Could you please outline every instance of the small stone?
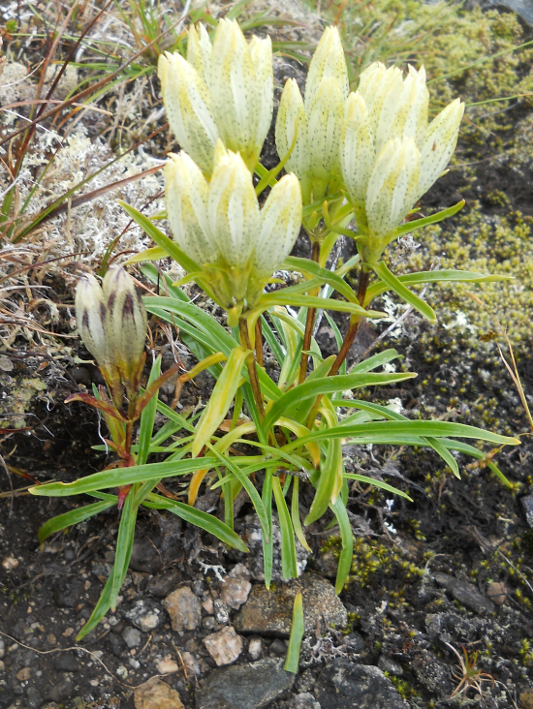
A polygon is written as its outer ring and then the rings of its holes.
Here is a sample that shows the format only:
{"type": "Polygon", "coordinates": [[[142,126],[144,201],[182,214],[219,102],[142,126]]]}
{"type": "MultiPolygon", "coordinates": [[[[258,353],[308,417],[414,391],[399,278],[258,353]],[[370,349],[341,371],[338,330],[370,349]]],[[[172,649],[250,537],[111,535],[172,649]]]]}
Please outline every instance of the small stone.
{"type": "Polygon", "coordinates": [[[214,615],[215,619],[219,624],[223,625],[229,622],[229,612],[227,607],[223,600],[219,598],[214,600],[213,604],[214,608],[214,615]]]}
{"type": "Polygon", "coordinates": [[[200,627],[202,622],[201,605],[199,600],[189,587],[183,587],[178,589],[165,598],[163,604],[169,614],[171,621],[173,630],[181,634],[185,630],[194,630],[200,627]]]}
{"type": "Polygon", "coordinates": [[[270,645],[269,650],[274,654],[278,656],[285,657],[287,650],[287,646],[282,640],[278,638],[273,641],[270,645]]]}
{"type": "Polygon", "coordinates": [[[520,502],[524,510],[527,523],[528,523],[529,527],[533,529],[533,495],[528,495],[520,498],[520,502]]]}
{"type": "Polygon", "coordinates": [[[316,701],[312,694],[306,692],[295,695],[293,701],[292,705],[292,709],[322,709],[321,705],[316,701]]]}
{"type": "Polygon", "coordinates": [[[166,597],[178,583],[179,579],[179,575],[177,569],[173,568],[167,571],[157,574],[151,579],[148,582],[146,588],[146,593],[161,598],[166,597]]]}
{"type": "Polygon", "coordinates": [[[61,634],[64,635],[62,636],[67,638],[73,635],[75,631],[74,628],[70,627],[69,627],[61,634]]]}
{"type": "MultiPolygon", "coordinates": [[[[204,685],[196,694],[196,709],[260,709],[269,705],[292,687],[295,679],[295,674],[284,671],[283,666],[283,660],[266,659],[255,663],[236,665],[212,671],[206,680],[204,685]]],[[[330,705],[325,702],[323,709],[329,709],[330,705]]]]}
{"type": "Polygon", "coordinates": [[[222,599],[226,605],[235,610],[238,610],[246,601],[252,588],[252,584],[247,579],[235,578],[231,578],[231,576],[227,576],[221,585],[220,593],[222,599]]]}
{"type": "Polygon", "coordinates": [[[248,652],[252,659],[256,661],[261,657],[262,651],[262,638],[254,638],[250,640],[248,648],[248,652]]]}
{"type": "Polygon", "coordinates": [[[155,629],[163,620],[161,611],[155,602],[146,599],[138,600],[131,610],[123,611],[123,615],[139,629],[143,632],[149,632],[155,629]]]}
{"type": "Polygon", "coordinates": [[[16,677],[20,682],[26,681],[30,679],[31,675],[31,669],[30,667],[26,667],[17,672],[16,677]]]}
{"type": "Polygon", "coordinates": [[[285,584],[279,584],[276,590],[269,590],[263,585],[255,585],[246,603],[234,618],[234,624],[237,631],[243,633],[254,633],[288,638],[291,630],[294,597],[301,591],[303,599],[305,634],[314,633],[318,625],[324,629],[331,627],[341,628],[346,626],[348,622],[347,612],[329,581],[315,574],[305,572],[299,579],[295,579],[285,584]]]}
{"type": "Polygon", "coordinates": [[[41,706],[43,701],[43,697],[36,687],[30,685],[27,689],[26,694],[28,709],[39,709],[41,706]]]}
{"type": "Polygon", "coordinates": [[[137,629],[128,627],[123,631],[122,636],[125,642],[130,649],[136,647],[140,646],[142,642],[142,637],[141,632],[137,629]]]}
{"type": "Polygon", "coordinates": [[[440,572],[436,572],[432,575],[436,582],[452,595],[454,599],[473,612],[480,614],[489,614],[495,612],[496,608],[493,602],[480,593],[473,585],[462,581],[450,575],[440,572]]]}
{"type": "Polygon", "coordinates": [[[182,653],[181,658],[185,667],[187,673],[191,672],[198,677],[201,673],[201,669],[199,664],[195,657],[191,653],[186,651],[187,652],[182,653]]]}
{"type": "Polygon", "coordinates": [[[523,709],[533,709],[533,689],[527,689],[519,695],[520,702],[523,709]]]}
{"type": "Polygon", "coordinates": [[[238,658],[242,651],[243,647],[243,640],[235,631],[234,627],[226,627],[219,632],[206,636],[203,641],[207,650],[218,666],[223,666],[231,664],[238,658]]]}
{"type": "Polygon", "coordinates": [[[19,564],[18,560],[12,556],[8,557],[4,557],[1,562],[3,567],[6,571],[10,571],[17,567],[19,564]]]}
{"type": "Polygon", "coordinates": [[[214,613],[214,609],[213,600],[210,596],[202,603],[202,607],[203,607],[207,614],[211,615],[214,613]]]}
{"type": "Polygon", "coordinates": [[[378,664],[379,668],[384,672],[386,672],[392,675],[400,677],[404,674],[402,666],[397,662],[390,658],[386,657],[382,655],[379,659],[378,664]]]}
{"type": "Polygon", "coordinates": [[[502,605],[506,603],[509,595],[508,590],[504,582],[494,582],[490,583],[487,589],[487,596],[491,601],[497,605],[502,605]]]}
{"type": "Polygon", "coordinates": [[[134,701],[136,709],[184,709],[184,706],[180,699],[178,692],[158,678],[153,678],[134,691],[134,701]]]}
{"type": "Polygon", "coordinates": [[[62,672],[76,672],[79,668],[79,662],[72,652],[60,652],[56,657],[54,661],[54,667],[57,671],[62,672]]]}
{"type": "Polygon", "coordinates": [[[170,654],[163,659],[159,660],[156,665],[159,673],[162,674],[170,674],[178,672],[179,668],[178,664],[174,661],[170,659],[170,654]]]}

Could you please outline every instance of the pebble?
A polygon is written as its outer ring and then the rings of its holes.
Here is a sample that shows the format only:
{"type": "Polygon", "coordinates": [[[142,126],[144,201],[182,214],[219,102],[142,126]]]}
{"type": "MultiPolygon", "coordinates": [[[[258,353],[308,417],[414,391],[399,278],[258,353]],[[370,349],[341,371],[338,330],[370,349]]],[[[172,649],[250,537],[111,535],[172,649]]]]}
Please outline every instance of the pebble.
{"type": "Polygon", "coordinates": [[[318,622],[321,628],[344,628],[348,622],[347,612],[329,581],[315,574],[305,573],[298,579],[294,579],[285,584],[281,584],[273,591],[260,584],[254,586],[248,600],[235,617],[234,624],[238,632],[273,635],[289,638],[292,621],[293,604],[296,593],[302,591],[304,616],[305,634],[315,632],[318,622]]]}
{"type": "Polygon", "coordinates": [[[179,575],[177,569],[173,568],[165,572],[156,575],[148,581],[146,588],[146,593],[161,598],[166,597],[176,586],[179,580],[179,575]]]}
{"type": "Polygon", "coordinates": [[[381,655],[378,662],[378,665],[381,670],[395,676],[401,677],[404,673],[402,666],[397,662],[392,659],[385,656],[381,655]]]}
{"type": "Polygon", "coordinates": [[[176,590],[164,599],[163,604],[169,615],[171,620],[173,630],[181,634],[186,630],[194,630],[200,627],[202,622],[201,605],[199,600],[189,587],[183,587],[176,590]]]}
{"type": "Polygon", "coordinates": [[[137,629],[128,627],[123,631],[122,636],[125,642],[130,649],[136,647],[140,646],[142,642],[142,637],[141,632],[137,629]]]}
{"type": "Polygon", "coordinates": [[[147,599],[143,599],[137,601],[133,608],[127,611],[123,611],[123,615],[139,629],[143,632],[149,632],[157,627],[163,619],[161,611],[153,601],[147,599]]]}
{"type": "Polygon", "coordinates": [[[329,709],[408,709],[408,705],[401,697],[390,680],[383,673],[379,668],[371,665],[358,665],[344,659],[339,659],[331,663],[327,663],[319,675],[315,689],[316,698],[322,707],[329,709]]]}
{"type": "Polygon", "coordinates": [[[18,560],[11,556],[9,557],[4,557],[1,562],[3,567],[6,571],[10,571],[17,567],[19,564],[18,560]]]}
{"type": "Polygon", "coordinates": [[[170,659],[170,654],[163,659],[159,660],[156,665],[159,673],[162,674],[170,674],[178,672],[179,668],[178,664],[174,661],[170,659]]]}
{"type": "Polygon", "coordinates": [[[198,677],[201,673],[201,669],[199,664],[195,657],[191,653],[186,651],[181,654],[181,658],[185,667],[187,673],[191,672],[198,677]]]}
{"type": "Polygon", "coordinates": [[[213,604],[214,610],[214,616],[217,623],[223,625],[229,622],[229,612],[227,607],[224,601],[220,598],[214,600],[213,604]]]}
{"type": "Polygon", "coordinates": [[[306,692],[295,695],[292,704],[292,709],[322,709],[321,705],[317,702],[312,694],[306,692]]]}
{"type": "MultiPolygon", "coordinates": [[[[237,665],[213,671],[206,680],[204,685],[196,694],[196,709],[261,709],[267,706],[291,688],[295,680],[295,675],[283,670],[283,660],[271,659],[265,659],[255,663],[237,665]]],[[[324,708],[330,709],[330,704],[324,704],[324,708]]]]}
{"type": "Polygon", "coordinates": [[[506,603],[508,598],[509,594],[508,590],[504,582],[493,582],[488,585],[487,591],[487,596],[491,601],[497,605],[502,605],[506,603]]]}
{"type": "Polygon", "coordinates": [[[232,663],[238,658],[242,651],[243,647],[243,640],[235,631],[234,627],[225,627],[219,632],[206,636],[203,641],[207,650],[218,666],[224,666],[232,663]]]}
{"type": "Polygon", "coordinates": [[[135,709],[185,709],[177,691],[173,689],[167,684],[158,678],[153,678],[145,684],[135,690],[134,695],[135,709]]]}
{"type": "Polygon", "coordinates": [[[250,576],[249,570],[242,564],[237,564],[225,578],[221,585],[220,592],[221,598],[226,605],[237,611],[246,601],[251,590],[252,586],[249,580],[250,576]]]}
{"type": "Polygon", "coordinates": [[[248,652],[252,659],[256,661],[261,657],[262,651],[262,638],[254,638],[249,641],[248,652]]]}
{"type": "Polygon", "coordinates": [[[29,680],[31,676],[31,669],[30,667],[26,667],[17,672],[16,674],[16,678],[21,682],[29,680]]]}
{"type": "Polygon", "coordinates": [[[214,612],[214,606],[213,599],[210,597],[203,602],[202,601],[202,606],[206,612],[207,614],[212,615],[214,612]]]}
{"type": "Polygon", "coordinates": [[[533,529],[533,495],[528,495],[520,498],[520,502],[524,510],[525,515],[528,526],[533,529]]]}
{"type": "Polygon", "coordinates": [[[54,663],[54,667],[56,671],[63,672],[76,672],[79,668],[79,662],[72,652],[59,652],[55,658],[54,663]]]}
{"type": "Polygon", "coordinates": [[[442,587],[452,595],[454,599],[473,612],[480,614],[489,614],[495,612],[496,608],[495,604],[481,593],[471,584],[462,581],[450,575],[440,572],[433,573],[434,580],[442,587]]]}

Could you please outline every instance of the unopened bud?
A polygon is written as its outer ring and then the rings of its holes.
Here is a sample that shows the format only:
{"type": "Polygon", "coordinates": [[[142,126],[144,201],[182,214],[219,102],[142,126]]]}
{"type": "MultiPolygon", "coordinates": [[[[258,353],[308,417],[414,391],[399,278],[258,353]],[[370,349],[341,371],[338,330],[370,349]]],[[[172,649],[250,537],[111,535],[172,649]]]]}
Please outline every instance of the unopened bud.
{"type": "Polygon", "coordinates": [[[113,354],[113,348],[107,336],[105,327],[107,311],[103,291],[95,277],[87,273],[77,282],[75,301],[75,306],[78,328],[83,342],[88,351],[93,355],[101,368],[108,369],[112,368],[113,354]]]}

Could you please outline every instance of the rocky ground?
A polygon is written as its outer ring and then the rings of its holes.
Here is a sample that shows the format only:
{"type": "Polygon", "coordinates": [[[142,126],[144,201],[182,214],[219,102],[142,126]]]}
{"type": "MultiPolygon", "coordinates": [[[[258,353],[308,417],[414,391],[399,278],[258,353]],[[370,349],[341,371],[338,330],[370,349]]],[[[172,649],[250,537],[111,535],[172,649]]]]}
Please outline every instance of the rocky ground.
{"type": "MultiPolygon", "coordinates": [[[[312,555],[300,550],[301,578],[285,583],[276,557],[271,591],[263,585],[260,532],[248,502],[237,499],[236,530],[246,538],[251,554],[237,553],[170,515],[144,510],[140,515],[130,569],[117,608],[80,644],[74,638],[92,612],[113,562],[118,524],[116,508],[51,538],[39,549],[36,532],[45,521],[76,506],[80,500],[36,498],[24,493],[24,478],[0,469],[0,709],[180,709],[380,709],[449,708],[460,705],[501,709],[533,708],[533,494],[532,446],[526,436],[522,447],[492,453],[513,487],[506,488],[486,470],[462,460],[460,481],[428,450],[345,447],[347,467],[383,478],[409,492],[413,503],[354,484],[349,507],[356,541],[350,581],[338,598],[333,589],[339,540],[328,518],[306,530],[312,555]],[[293,601],[298,589],[304,594],[305,632],[298,675],[284,672],[293,601]]],[[[405,355],[402,365],[420,376],[388,390],[362,392],[373,401],[396,399],[412,417],[439,416],[513,435],[529,431],[521,403],[493,342],[498,329],[495,313],[509,330],[526,392],[533,392],[533,362],[530,327],[531,279],[531,105],[526,98],[497,114],[481,139],[469,123],[459,146],[456,168],[424,199],[426,208],[452,204],[463,195],[470,206],[452,225],[427,231],[418,250],[394,255],[408,269],[440,259],[448,265],[519,274],[518,286],[478,289],[488,309],[481,308],[467,295],[436,288],[430,299],[441,319],[435,329],[411,315],[377,344],[379,331],[367,326],[351,354],[352,362],[371,346],[394,346],[405,355]]],[[[9,465],[39,481],[72,480],[105,467],[106,456],[91,449],[100,442],[100,424],[93,411],[81,404],[63,405],[66,396],[99,379],[73,334],[71,290],[77,268],[65,265],[64,270],[32,274],[48,295],[31,306],[4,342],[0,362],[2,426],[25,429],[5,436],[0,453],[9,465]],[[53,342],[31,329],[32,323],[59,335],[53,342]]],[[[108,199],[51,221],[41,243],[29,243],[8,258],[31,259],[45,252],[56,258],[55,240],[69,228],[70,245],[91,250],[85,265],[105,250],[104,209],[107,237],[119,234],[127,222],[108,199]]],[[[493,12],[491,19],[473,14],[476,35],[489,45],[497,37],[513,36],[516,43],[532,39],[531,29],[510,15],[493,12]]],[[[96,139],[103,126],[94,115],[85,135],[68,146],[62,171],[81,153],[80,171],[112,150],[96,139]]],[[[493,89],[505,96],[531,73],[530,55],[498,68],[511,86],[493,89]]],[[[461,76],[449,90],[471,93],[489,85],[491,67],[461,76]]],[[[154,175],[143,189],[129,184],[122,196],[135,205],[157,196],[161,182],[154,175]]],[[[212,384],[207,375],[183,391],[182,404],[190,407],[207,398],[212,384]]],[[[279,84],[287,75],[305,76],[296,63],[284,58],[277,66],[279,84]]],[[[216,493],[206,492],[196,504],[216,513],[220,501],[216,493]]],[[[332,330],[323,322],[318,338],[326,355],[333,342],[332,330]]],[[[117,179],[146,167],[137,153],[117,179]]],[[[133,232],[122,248],[138,248],[143,240],[133,232]]],[[[149,145],[156,157],[164,154],[165,143],[149,145]]],[[[60,171],[55,177],[65,185],[70,177],[60,171]]],[[[402,313],[388,303],[393,321],[402,313]]],[[[179,481],[167,485],[180,493],[179,481]]]]}

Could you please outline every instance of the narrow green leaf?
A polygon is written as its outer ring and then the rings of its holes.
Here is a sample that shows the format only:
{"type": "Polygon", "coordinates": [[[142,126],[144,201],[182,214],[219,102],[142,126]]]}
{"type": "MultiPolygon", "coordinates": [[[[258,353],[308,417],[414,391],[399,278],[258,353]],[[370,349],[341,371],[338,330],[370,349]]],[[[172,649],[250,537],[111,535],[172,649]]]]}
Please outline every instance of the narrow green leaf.
{"type": "Polygon", "coordinates": [[[40,545],[51,535],[68,527],[79,523],[117,504],[117,499],[115,496],[113,500],[100,502],[78,508],[57,516],[49,520],[41,526],[38,532],[38,539],[40,545]]]}
{"type": "Polygon", "coordinates": [[[348,473],[344,473],[344,477],[347,479],[350,479],[372,485],[378,488],[383,489],[396,495],[403,497],[411,502],[413,501],[410,496],[404,492],[393,486],[385,482],[368,476],[357,474],[348,473]]]}
{"type": "Polygon", "coordinates": [[[113,573],[111,573],[107,580],[99,599],[90,617],[86,623],[81,629],[76,637],[76,641],[79,642],[94,629],[106,614],[111,606],[111,590],[113,582],[113,573]]]}
{"type": "Polygon", "coordinates": [[[288,256],[286,259],[283,268],[290,270],[296,271],[313,276],[328,284],[341,295],[343,295],[349,302],[358,303],[357,296],[352,288],[339,276],[334,272],[322,267],[317,263],[309,259],[288,256]]]}
{"type": "Polygon", "coordinates": [[[286,660],[284,667],[285,671],[297,674],[298,672],[301,643],[304,635],[304,619],[302,593],[298,592],[294,599],[292,621],[289,643],[286,660]]]}
{"type": "Polygon", "coordinates": [[[121,515],[116,545],[116,552],[113,570],[111,575],[112,581],[110,592],[110,605],[112,610],[116,609],[118,595],[126,576],[133,546],[138,508],[134,503],[134,490],[131,490],[124,503],[121,515]]]}
{"type": "Polygon", "coordinates": [[[300,480],[298,476],[294,476],[291,504],[291,514],[293,527],[297,538],[301,545],[310,553],[313,553],[306,539],[301,522],[299,508],[299,484],[300,480]]]}
{"type": "Polygon", "coordinates": [[[188,522],[202,529],[216,537],[226,544],[235,548],[243,552],[248,552],[249,550],[240,537],[228,526],[214,516],[183,503],[151,493],[143,503],[144,506],[153,509],[163,509],[167,510],[188,522]]]}
{"type": "Polygon", "coordinates": [[[368,372],[394,360],[403,358],[403,356],[398,353],[396,349],[388,349],[367,358],[353,366],[350,372],[351,374],[368,372]]]}
{"type": "Polygon", "coordinates": [[[330,506],[337,520],[341,535],[342,549],[339,557],[335,588],[336,594],[340,594],[349,576],[352,562],[354,544],[351,526],[346,508],[340,496],[339,496],[333,505],[330,506]]]}
{"type": "Polygon", "coordinates": [[[293,294],[286,294],[284,289],[269,293],[262,296],[260,302],[260,306],[262,310],[268,309],[274,305],[280,305],[296,307],[305,307],[322,308],[335,311],[343,312],[347,312],[369,318],[381,318],[386,317],[386,313],[370,310],[366,310],[356,303],[352,303],[328,298],[323,298],[316,296],[293,294]]]}
{"type": "Polygon", "coordinates": [[[408,222],[396,229],[390,243],[405,234],[413,232],[428,225],[440,222],[454,215],[463,208],[465,204],[465,200],[462,200],[451,207],[424,218],[408,222]]]}
{"type": "Polygon", "coordinates": [[[233,349],[215,386],[205,409],[196,428],[192,450],[193,457],[198,456],[204,446],[208,443],[220,424],[224,419],[229,409],[237,391],[241,384],[241,371],[246,359],[250,355],[250,351],[238,346],[233,349]]]}
{"type": "Polygon", "coordinates": [[[284,416],[289,407],[300,402],[305,399],[314,398],[321,394],[325,394],[368,386],[378,386],[407,380],[416,377],[416,373],[365,373],[357,374],[340,375],[307,381],[291,389],[280,397],[265,416],[264,425],[266,429],[270,428],[279,417],[284,416]]]}
{"type": "Polygon", "coordinates": [[[383,261],[371,266],[374,271],[388,287],[392,290],[407,303],[417,310],[418,312],[430,322],[435,323],[437,319],[433,309],[424,301],[411,291],[391,272],[383,261]]]}
{"type": "Polygon", "coordinates": [[[263,564],[266,588],[270,589],[273,567],[273,532],[272,509],[272,492],[273,476],[272,467],[270,466],[265,469],[265,475],[263,483],[262,495],[262,499],[267,519],[267,525],[268,535],[263,531],[262,543],[263,557],[263,564]]]}
{"type": "Polygon", "coordinates": [[[219,463],[215,457],[190,459],[176,462],[167,462],[147,464],[140,466],[104,471],[87,476],[71,483],[50,483],[29,488],[29,493],[40,496],[63,497],[96,491],[103,489],[144,482],[151,480],[159,481],[164,478],[188,474],[203,468],[210,468],[219,463]]]}
{"type": "MultiPolygon", "coordinates": [[[[157,408],[158,398],[158,391],[145,407],[141,414],[139,436],[139,443],[137,457],[137,464],[141,465],[145,463],[148,457],[157,408]]],[[[153,364],[147,384],[147,388],[161,375],[161,356],[158,356],[153,364]]]]}
{"type": "Polygon", "coordinates": [[[304,525],[308,526],[323,516],[328,507],[337,496],[339,490],[337,483],[342,465],[342,447],[340,439],[333,439],[328,442],[328,447],[326,457],[320,468],[320,475],[313,500],[309,512],[304,521],[304,525]]]}
{"type": "Polygon", "coordinates": [[[272,480],[272,486],[277,509],[281,536],[281,553],[282,575],[283,579],[298,578],[298,573],[296,551],[296,547],[293,528],[290,515],[287,506],[285,498],[282,491],[279,478],[274,476],[272,480]]]}

